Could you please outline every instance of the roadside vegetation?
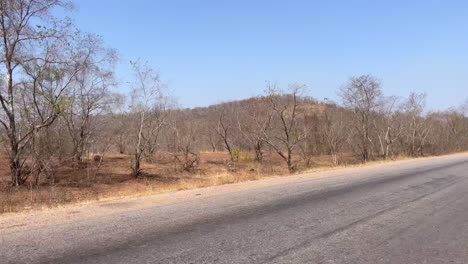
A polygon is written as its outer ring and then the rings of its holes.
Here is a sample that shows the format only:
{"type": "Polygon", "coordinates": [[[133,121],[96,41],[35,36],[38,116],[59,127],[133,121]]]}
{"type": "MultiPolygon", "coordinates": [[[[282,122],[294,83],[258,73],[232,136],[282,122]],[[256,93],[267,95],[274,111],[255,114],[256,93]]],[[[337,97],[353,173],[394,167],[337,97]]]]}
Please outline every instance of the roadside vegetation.
{"type": "Polygon", "coordinates": [[[114,71],[118,58],[117,51],[107,46],[98,35],[78,31],[70,20],[51,16],[57,8],[69,8],[70,3],[58,0],[0,0],[0,26],[2,40],[0,44],[0,173],[0,213],[75,202],[156,193],[252,180],[273,175],[286,175],[316,168],[363,163],[370,161],[444,154],[468,150],[468,104],[454,107],[445,111],[430,112],[426,109],[426,94],[411,93],[405,99],[384,94],[382,80],[370,75],[352,77],[337,90],[338,102],[313,99],[313,89],[294,82],[286,88],[267,82],[261,95],[240,101],[226,102],[206,107],[186,109],[178,105],[157,71],[149,63],[139,60],[132,61],[133,77],[130,95],[116,92],[125,84],[119,83],[114,71]]]}

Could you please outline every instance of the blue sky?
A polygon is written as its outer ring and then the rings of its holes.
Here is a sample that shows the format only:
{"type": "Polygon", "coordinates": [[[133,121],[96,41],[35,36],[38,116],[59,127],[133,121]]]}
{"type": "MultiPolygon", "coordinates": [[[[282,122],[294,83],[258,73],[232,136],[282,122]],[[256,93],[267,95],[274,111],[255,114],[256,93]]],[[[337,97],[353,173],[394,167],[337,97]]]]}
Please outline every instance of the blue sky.
{"type": "Polygon", "coordinates": [[[138,58],[148,61],[161,72],[162,77],[182,106],[193,107],[262,94],[266,81],[276,82],[283,87],[295,82],[308,85],[310,96],[318,99],[329,98],[337,100],[336,91],[351,75],[372,74],[383,80],[384,90],[387,94],[406,96],[411,91],[428,93],[428,106],[432,109],[442,109],[462,103],[468,96],[468,1],[352,1],[272,1],[182,1],[178,0],[164,1],[139,0],[127,1],[105,0],[77,0],[76,9],[71,15],[81,29],[102,35],[107,44],[119,51],[122,61],[117,70],[123,81],[120,90],[125,91],[125,80],[131,77],[127,61],[138,58]]]}

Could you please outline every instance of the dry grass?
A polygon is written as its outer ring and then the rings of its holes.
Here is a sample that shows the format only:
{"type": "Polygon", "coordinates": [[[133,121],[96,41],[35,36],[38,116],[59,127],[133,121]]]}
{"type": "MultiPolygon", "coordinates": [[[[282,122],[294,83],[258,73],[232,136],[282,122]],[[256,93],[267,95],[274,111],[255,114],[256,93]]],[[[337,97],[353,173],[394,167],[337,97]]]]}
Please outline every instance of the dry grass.
{"type": "MultiPolygon", "coordinates": [[[[130,156],[114,154],[106,156],[102,166],[98,171],[91,160],[80,166],[73,164],[61,167],[57,172],[54,183],[50,185],[50,179],[43,179],[41,184],[37,186],[31,184],[21,187],[13,187],[9,186],[8,167],[5,158],[0,158],[0,213],[38,209],[73,203],[83,203],[92,201],[125,198],[168,192],[235,183],[255,180],[263,178],[288,174],[285,164],[275,153],[268,153],[262,163],[254,162],[252,153],[242,153],[239,161],[234,168],[228,164],[228,153],[200,153],[200,163],[196,171],[190,172],[179,172],[169,156],[158,155],[152,163],[147,162],[143,166],[144,177],[137,179],[130,177],[130,156]]],[[[313,172],[334,169],[329,156],[314,157],[307,167],[299,161],[298,172],[313,172]]],[[[347,161],[342,167],[347,167],[359,162],[350,156],[341,158],[347,161]]]]}

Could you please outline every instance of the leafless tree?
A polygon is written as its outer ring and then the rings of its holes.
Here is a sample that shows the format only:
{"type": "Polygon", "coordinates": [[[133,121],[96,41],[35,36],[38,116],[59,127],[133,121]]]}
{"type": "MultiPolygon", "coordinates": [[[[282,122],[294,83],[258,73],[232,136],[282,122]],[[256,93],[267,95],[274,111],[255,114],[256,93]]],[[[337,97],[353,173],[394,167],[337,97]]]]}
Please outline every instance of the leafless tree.
{"type": "Polygon", "coordinates": [[[146,159],[153,162],[154,160],[154,156],[159,146],[160,137],[162,132],[168,125],[171,113],[170,106],[171,104],[169,98],[164,96],[161,94],[158,100],[158,102],[151,110],[148,114],[146,127],[144,135],[145,152],[144,152],[146,159]]]}
{"type": "Polygon", "coordinates": [[[265,136],[271,128],[271,123],[273,112],[269,107],[267,98],[263,97],[257,97],[259,98],[254,98],[249,101],[248,104],[238,110],[237,115],[237,121],[239,130],[243,136],[253,148],[255,152],[255,160],[259,162],[263,161],[264,149],[266,144],[265,140],[265,136]]]}
{"type": "Polygon", "coordinates": [[[218,149],[219,144],[220,146],[220,139],[216,130],[212,129],[212,125],[208,125],[204,131],[203,135],[206,140],[206,142],[208,142],[211,152],[216,152],[218,149]]]}
{"type": "Polygon", "coordinates": [[[377,111],[377,117],[373,121],[374,128],[376,131],[380,148],[380,155],[384,158],[382,159],[387,159],[393,152],[393,146],[394,144],[402,134],[404,126],[403,121],[401,118],[401,114],[394,108],[398,108],[398,98],[393,96],[391,97],[383,97],[382,103],[377,111]]]}
{"type": "Polygon", "coordinates": [[[411,93],[404,105],[405,114],[407,118],[406,140],[409,147],[409,154],[412,156],[423,155],[423,148],[426,142],[426,140],[431,130],[431,125],[429,121],[423,117],[423,113],[425,106],[426,95],[424,94],[411,93]]]}
{"type": "Polygon", "coordinates": [[[365,162],[369,160],[371,154],[371,150],[374,143],[372,139],[372,120],[381,102],[382,94],[383,96],[381,82],[376,78],[370,75],[364,75],[357,77],[352,77],[347,84],[340,89],[339,95],[342,99],[344,106],[352,110],[354,114],[355,124],[354,129],[358,137],[357,145],[362,159],[365,162]]]}
{"type": "Polygon", "coordinates": [[[305,136],[305,132],[300,129],[300,118],[304,116],[300,112],[301,99],[306,87],[303,85],[294,84],[289,86],[289,92],[280,91],[277,86],[269,84],[267,88],[267,96],[270,108],[273,113],[272,116],[272,129],[264,133],[264,141],[286,162],[289,172],[294,172],[296,168],[293,159],[293,153],[299,142],[303,140],[305,136]]]}
{"type": "Polygon", "coordinates": [[[101,39],[95,35],[89,34],[81,40],[86,56],[83,66],[76,76],[70,91],[66,94],[68,106],[63,111],[61,115],[67,126],[73,145],[73,156],[76,161],[81,162],[87,144],[93,132],[92,117],[107,112],[111,109],[112,104],[116,102],[114,94],[110,91],[110,87],[115,84],[113,69],[116,60],[115,51],[111,49],[104,48],[101,39]]]}
{"type": "Polygon", "coordinates": [[[136,125],[137,129],[136,134],[135,147],[132,163],[132,174],[135,178],[141,175],[141,166],[142,156],[145,151],[147,134],[145,132],[146,126],[153,110],[158,109],[161,102],[165,102],[165,96],[163,93],[163,85],[160,79],[159,73],[153,69],[146,63],[143,64],[139,61],[131,62],[135,75],[135,81],[132,88],[132,100],[131,107],[132,111],[136,116],[138,121],[136,125]]]}
{"type": "Polygon", "coordinates": [[[26,161],[25,153],[35,134],[55,121],[62,108],[62,96],[64,92],[70,85],[81,67],[81,63],[76,63],[83,54],[73,41],[73,36],[68,29],[71,24],[67,21],[60,21],[52,15],[52,9],[59,7],[66,7],[68,2],[57,0],[1,0],[0,5],[0,27],[2,40],[0,44],[0,58],[1,75],[5,77],[0,89],[0,102],[2,113],[0,117],[0,124],[6,132],[9,146],[8,153],[10,164],[11,178],[13,185],[21,185],[27,180],[27,174],[22,170],[26,161]],[[23,98],[19,101],[19,94],[24,94],[23,98]]]}
{"type": "Polygon", "coordinates": [[[199,162],[199,157],[198,153],[195,149],[195,145],[199,134],[199,127],[195,121],[190,119],[186,114],[187,113],[179,112],[173,116],[172,121],[170,125],[170,132],[174,143],[171,152],[174,158],[175,165],[176,169],[179,168],[183,171],[190,172],[196,169],[199,162]]]}
{"type": "MultiPolygon", "coordinates": [[[[446,144],[438,144],[445,146],[444,152],[457,151],[462,151],[467,149],[468,133],[468,120],[467,116],[463,114],[464,109],[463,108],[459,109],[451,109],[443,113],[443,120],[445,125],[446,131],[446,144]]],[[[436,134],[438,138],[443,132],[441,131],[436,134]]]]}
{"type": "Polygon", "coordinates": [[[235,162],[234,149],[233,142],[232,142],[234,126],[234,122],[232,121],[233,113],[233,107],[230,105],[224,105],[217,108],[218,114],[218,121],[216,126],[215,131],[221,139],[223,143],[225,148],[228,152],[231,161],[235,162]]]}
{"type": "Polygon", "coordinates": [[[329,153],[332,158],[333,164],[338,165],[339,161],[338,156],[344,144],[350,135],[347,132],[350,123],[346,121],[348,117],[347,113],[332,103],[328,102],[328,104],[319,122],[319,126],[320,132],[323,138],[329,153]]]}
{"type": "Polygon", "coordinates": [[[323,110],[326,109],[323,105],[310,98],[303,98],[304,112],[304,119],[301,123],[301,125],[305,134],[304,139],[299,145],[300,155],[306,166],[310,166],[314,158],[326,151],[324,145],[323,138],[320,131],[321,120],[320,118],[323,114],[323,110]]]}

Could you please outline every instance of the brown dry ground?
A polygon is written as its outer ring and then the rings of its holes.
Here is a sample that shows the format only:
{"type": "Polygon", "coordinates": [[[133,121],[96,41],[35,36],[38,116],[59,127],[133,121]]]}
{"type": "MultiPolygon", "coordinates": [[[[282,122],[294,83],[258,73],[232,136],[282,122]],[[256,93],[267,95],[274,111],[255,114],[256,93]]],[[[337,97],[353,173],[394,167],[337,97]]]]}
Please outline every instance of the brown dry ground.
{"type": "MultiPolygon", "coordinates": [[[[214,153],[201,153],[198,169],[191,172],[181,172],[175,169],[171,156],[158,155],[153,162],[146,162],[143,166],[144,177],[136,179],[130,176],[130,168],[131,158],[127,155],[112,154],[105,157],[102,166],[97,170],[95,164],[91,161],[84,162],[88,167],[71,163],[63,166],[58,170],[53,185],[49,179],[43,179],[39,185],[27,184],[21,187],[11,187],[6,158],[0,156],[0,213],[39,209],[74,203],[83,203],[101,200],[107,200],[139,196],[219,185],[248,181],[275,176],[288,175],[287,169],[284,162],[274,153],[268,153],[262,163],[254,162],[252,153],[242,153],[235,168],[229,165],[227,153],[218,152],[214,153]]],[[[320,156],[312,159],[307,167],[303,162],[299,162],[298,173],[315,171],[333,168],[330,156],[320,156]]],[[[358,163],[358,161],[349,156],[342,158],[345,166],[358,163]]]]}

